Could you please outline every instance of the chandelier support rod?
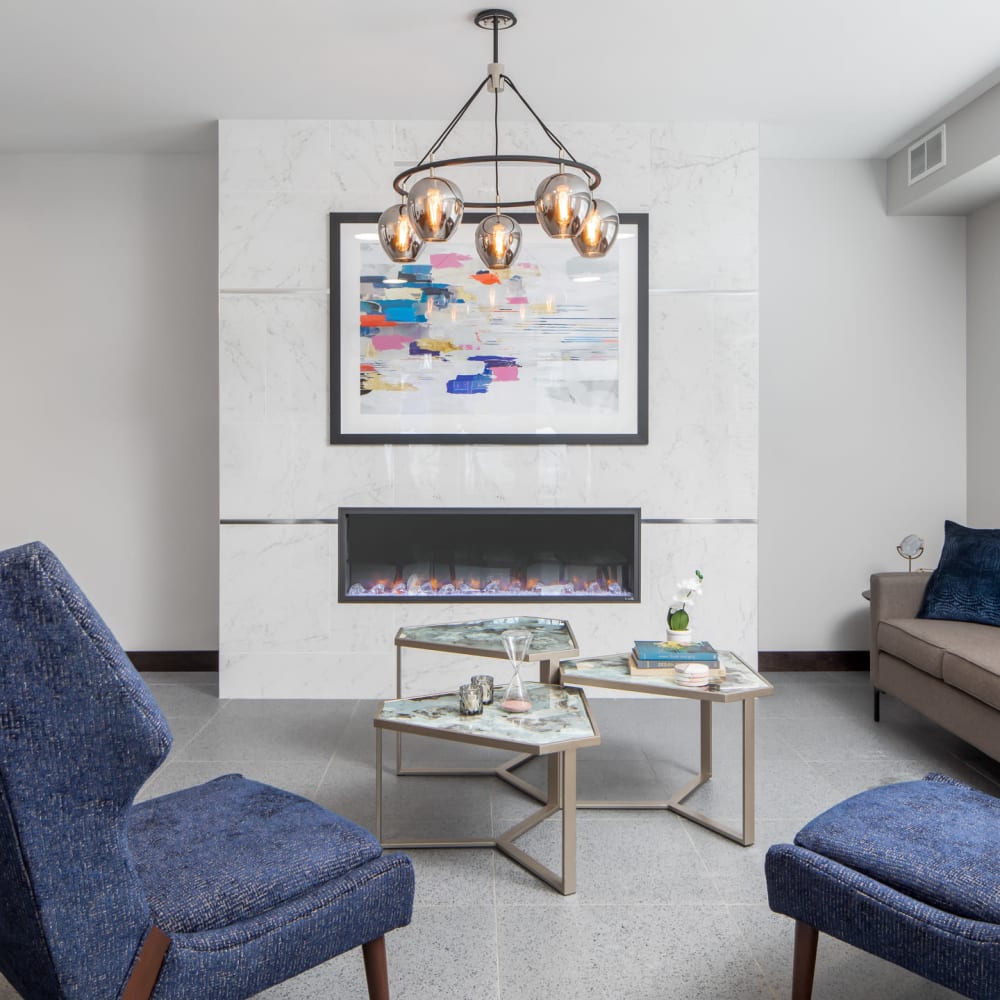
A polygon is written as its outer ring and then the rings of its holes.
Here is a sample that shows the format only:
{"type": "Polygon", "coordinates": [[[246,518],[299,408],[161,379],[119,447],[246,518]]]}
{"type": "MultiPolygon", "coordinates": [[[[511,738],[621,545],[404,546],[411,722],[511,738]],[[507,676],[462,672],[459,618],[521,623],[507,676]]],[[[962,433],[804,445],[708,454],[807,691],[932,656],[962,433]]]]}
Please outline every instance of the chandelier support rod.
{"type": "Polygon", "coordinates": [[[560,151],[565,152],[568,160],[576,160],[576,159],[560,138],[552,132],[552,131],[534,110],[518,89],[512,80],[504,74],[502,78],[506,84],[508,84],[541,128],[544,133],[560,151]]]}
{"type": "Polygon", "coordinates": [[[425,163],[438,151],[479,94],[490,80],[488,76],[479,83],[474,91],[428,150],[418,162],[417,166],[421,166],[425,163]]]}
{"type": "MultiPolygon", "coordinates": [[[[494,156],[496,213],[498,217],[500,213],[499,155],[499,89],[494,90],[494,135],[495,141],[494,156]]],[[[494,45],[496,50],[498,28],[496,26],[496,21],[494,21],[494,45]]],[[[496,53],[493,60],[496,62],[496,53]]]]}

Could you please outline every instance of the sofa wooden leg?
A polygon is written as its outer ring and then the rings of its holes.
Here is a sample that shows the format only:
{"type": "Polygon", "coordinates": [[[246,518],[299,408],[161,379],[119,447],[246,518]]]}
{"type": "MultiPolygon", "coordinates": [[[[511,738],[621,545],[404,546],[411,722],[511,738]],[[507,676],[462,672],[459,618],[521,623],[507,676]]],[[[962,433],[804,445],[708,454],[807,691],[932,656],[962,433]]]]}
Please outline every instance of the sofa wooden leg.
{"type": "Polygon", "coordinates": [[[811,1000],[818,940],[818,929],[800,921],[796,921],[794,945],[792,1000],[811,1000]]]}
{"type": "Polygon", "coordinates": [[[385,941],[384,936],[362,945],[369,1000],[389,1000],[389,993],[385,941]]]}
{"type": "Polygon", "coordinates": [[[874,696],[873,703],[873,714],[875,723],[880,721],[880,692],[877,688],[872,691],[874,696]]]}

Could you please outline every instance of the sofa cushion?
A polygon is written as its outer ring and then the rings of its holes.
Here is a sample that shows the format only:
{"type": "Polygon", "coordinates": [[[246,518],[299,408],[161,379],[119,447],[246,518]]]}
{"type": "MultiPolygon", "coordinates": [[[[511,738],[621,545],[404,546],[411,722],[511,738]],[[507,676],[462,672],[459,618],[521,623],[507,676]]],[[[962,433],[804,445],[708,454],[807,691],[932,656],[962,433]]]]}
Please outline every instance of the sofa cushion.
{"type": "Polygon", "coordinates": [[[1000,626],[1000,529],[972,529],[950,521],[945,521],[945,541],[940,560],[928,583],[918,617],[928,619],[944,619],[1000,626]]]}
{"type": "Polygon", "coordinates": [[[964,650],[968,641],[969,630],[980,629],[990,632],[994,630],[987,626],[975,626],[965,622],[910,619],[890,619],[879,624],[877,634],[878,648],[904,661],[938,679],[943,679],[942,669],[945,652],[960,649],[964,650]]]}
{"type": "Polygon", "coordinates": [[[967,624],[968,633],[944,655],[942,667],[942,679],[949,685],[962,691],[1000,711],[1000,629],[989,626],[967,624]]]}
{"type": "Polygon", "coordinates": [[[844,801],[811,821],[795,836],[796,845],[833,860],[940,910],[970,919],[1000,923],[1000,874],[993,862],[1000,854],[1000,800],[949,779],[938,780],[910,781],[869,790],[844,801]]]}

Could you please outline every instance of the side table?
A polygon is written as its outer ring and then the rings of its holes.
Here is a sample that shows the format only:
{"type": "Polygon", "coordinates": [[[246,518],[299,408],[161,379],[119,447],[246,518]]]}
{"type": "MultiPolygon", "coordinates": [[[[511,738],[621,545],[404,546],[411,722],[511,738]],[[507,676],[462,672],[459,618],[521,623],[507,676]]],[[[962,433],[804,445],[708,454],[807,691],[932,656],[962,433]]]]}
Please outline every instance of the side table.
{"type": "Polygon", "coordinates": [[[744,846],[750,846],[754,842],[755,788],[755,699],[773,694],[773,686],[732,652],[719,651],[720,665],[725,667],[725,677],[705,687],[692,687],[679,684],[670,676],[638,677],[630,674],[627,654],[566,660],[561,663],[560,678],[563,685],[603,687],[616,690],[691,699],[700,702],[700,769],[698,775],[665,801],[589,801],[576,803],[579,808],[640,809],[667,809],[744,846]],[[741,702],[743,728],[742,751],[742,828],[738,831],[729,829],[682,803],[712,777],[712,712],[714,703],[741,702]]]}
{"type": "MultiPolygon", "coordinates": [[[[501,637],[504,630],[519,628],[532,631],[532,642],[525,662],[539,662],[540,683],[550,683],[558,671],[559,660],[564,657],[578,655],[579,649],[569,621],[528,616],[514,616],[453,623],[400,628],[395,636],[396,658],[396,698],[403,699],[403,651],[408,648],[437,651],[443,653],[499,659],[509,663],[501,637]]],[[[513,774],[513,769],[527,761],[531,755],[523,753],[495,768],[408,768],[404,765],[402,747],[402,730],[396,736],[396,775],[465,775],[494,774],[539,801],[545,801],[546,793],[513,774]]]]}
{"type": "Polygon", "coordinates": [[[601,743],[584,692],[555,685],[531,683],[526,686],[533,710],[524,714],[509,715],[496,704],[485,707],[481,715],[464,716],[459,713],[456,694],[382,702],[375,717],[376,739],[376,835],[384,847],[391,849],[490,847],[498,850],[565,895],[576,892],[576,750],[601,743]],[[548,787],[543,806],[508,831],[488,840],[383,840],[383,735],[385,731],[413,734],[474,745],[515,751],[528,756],[550,756],[548,787]],[[515,840],[561,809],[562,813],[562,872],[560,876],[514,844],[515,840]]]}

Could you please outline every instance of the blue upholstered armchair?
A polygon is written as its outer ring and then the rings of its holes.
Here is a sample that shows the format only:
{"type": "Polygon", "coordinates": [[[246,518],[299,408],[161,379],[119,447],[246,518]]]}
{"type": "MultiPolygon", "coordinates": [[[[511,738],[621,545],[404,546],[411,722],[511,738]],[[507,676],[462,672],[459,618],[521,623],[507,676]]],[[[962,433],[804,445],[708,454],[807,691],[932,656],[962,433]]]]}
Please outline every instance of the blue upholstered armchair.
{"type": "Polygon", "coordinates": [[[233,775],[136,805],[134,795],[170,750],[171,735],[158,706],[111,633],[54,555],[38,542],[0,553],[0,971],[27,1000],[233,1000],[248,997],[345,951],[362,945],[370,998],[388,1000],[384,934],[410,921],[414,883],[412,865],[404,855],[386,856],[370,833],[298,796],[233,775]]]}
{"type": "Polygon", "coordinates": [[[1000,800],[941,775],[929,775],[926,779],[879,787],[852,797],[817,817],[797,833],[794,844],[774,845],[767,853],[765,868],[771,909],[796,919],[792,1000],[810,1000],[818,936],[821,931],[976,1000],[1000,998],[1000,800]]]}

